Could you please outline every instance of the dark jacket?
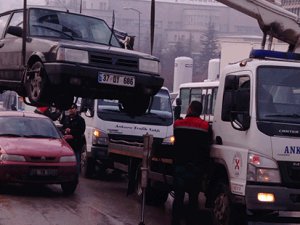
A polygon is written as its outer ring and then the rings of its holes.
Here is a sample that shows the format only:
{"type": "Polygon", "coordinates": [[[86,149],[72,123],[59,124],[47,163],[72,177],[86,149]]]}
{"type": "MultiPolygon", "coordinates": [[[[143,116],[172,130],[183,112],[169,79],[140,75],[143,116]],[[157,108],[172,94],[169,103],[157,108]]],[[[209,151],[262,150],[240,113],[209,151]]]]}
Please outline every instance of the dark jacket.
{"type": "Polygon", "coordinates": [[[70,128],[71,132],[70,133],[73,137],[73,139],[71,139],[67,140],[69,144],[70,144],[74,151],[81,151],[81,150],[83,143],[83,137],[86,127],[85,120],[78,114],[77,113],[74,117],[66,116],[63,117],[61,121],[62,126],[62,130],[63,134],[67,128],[70,128]]]}
{"type": "Polygon", "coordinates": [[[174,124],[174,133],[175,139],[174,150],[174,157],[175,165],[186,165],[190,163],[194,164],[205,165],[209,157],[209,151],[211,139],[211,135],[209,123],[199,117],[192,116],[188,116],[184,119],[176,120],[174,124]]]}

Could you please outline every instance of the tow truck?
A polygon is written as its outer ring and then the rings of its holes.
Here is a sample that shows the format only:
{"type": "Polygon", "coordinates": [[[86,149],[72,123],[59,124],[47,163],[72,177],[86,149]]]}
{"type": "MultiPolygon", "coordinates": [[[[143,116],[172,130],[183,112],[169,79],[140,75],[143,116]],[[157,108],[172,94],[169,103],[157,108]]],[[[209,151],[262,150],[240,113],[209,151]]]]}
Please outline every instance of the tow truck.
{"type": "MultiPolygon", "coordinates": [[[[300,210],[300,81],[299,26],[299,20],[298,16],[266,0],[218,0],[227,5],[256,19],[263,33],[261,48],[252,50],[248,58],[228,65],[221,71],[212,124],[213,136],[213,143],[210,150],[211,161],[206,178],[203,182],[203,191],[206,198],[205,207],[212,210],[213,224],[220,225],[243,225],[253,218],[266,219],[273,222],[281,218],[287,218],[299,222],[299,218],[292,218],[292,214],[300,210]],[[288,44],[285,52],[270,50],[271,45],[274,38],[288,44]]],[[[148,163],[142,170],[147,178],[151,180],[151,174],[156,171],[151,164],[153,158],[158,158],[155,152],[147,154],[148,163]]],[[[168,173],[155,173],[168,185],[172,185],[172,171],[168,173]]],[[[160,163],[167,159],[171,159],[170,163],[164,165],[172,165],[172,154],[165,155],[160,153],[160,163]]],[[[147,179],[142,179],[145,187],[147,179]]]]}

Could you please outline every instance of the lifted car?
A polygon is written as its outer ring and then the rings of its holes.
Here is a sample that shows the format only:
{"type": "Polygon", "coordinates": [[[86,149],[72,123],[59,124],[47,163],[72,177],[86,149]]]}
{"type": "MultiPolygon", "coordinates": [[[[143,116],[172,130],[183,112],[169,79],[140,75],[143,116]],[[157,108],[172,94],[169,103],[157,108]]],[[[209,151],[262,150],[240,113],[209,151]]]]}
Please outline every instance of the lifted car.
{"type": "Polygon", "coordinates": [[[147,110],[150,100],[161,88],[164,80],[159,74],[159,59],[151,55],[123,48],[123,45],[115,35],[113,30],[101,19],[80,14],[42,8],[29,8],[24,13],[24,9],[13,10],[0,14],[0,90],[14,90],[21,96],[29,98],[29,103],[36,106],[43,105],[51,105],[61,109],[69,108],[75,97],[118,99],[129,114],[142,114],[147,110]]]}

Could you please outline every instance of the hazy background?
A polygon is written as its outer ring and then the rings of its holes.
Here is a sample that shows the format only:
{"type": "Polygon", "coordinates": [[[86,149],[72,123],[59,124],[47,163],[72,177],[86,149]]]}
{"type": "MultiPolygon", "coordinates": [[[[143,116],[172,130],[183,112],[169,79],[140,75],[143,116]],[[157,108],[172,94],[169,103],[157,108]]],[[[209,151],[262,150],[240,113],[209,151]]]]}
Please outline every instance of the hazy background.
{"type": "MultiPolygon", "coordinates": [[[[23,7],[24,1],[22,0],[0,0],[0,13],[11,9],[17,8],[21,8],[23,7]]],[[[30,5],[45,5],[45,0],[27,0],[27,4],[30,5]]]]}

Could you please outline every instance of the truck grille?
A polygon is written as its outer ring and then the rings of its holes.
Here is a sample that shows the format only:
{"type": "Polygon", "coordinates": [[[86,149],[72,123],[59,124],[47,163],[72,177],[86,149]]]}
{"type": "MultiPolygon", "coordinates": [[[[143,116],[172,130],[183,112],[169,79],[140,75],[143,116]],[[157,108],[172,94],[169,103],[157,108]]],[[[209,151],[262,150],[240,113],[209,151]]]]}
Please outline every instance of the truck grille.
{"type": "Polygon", "coordinates": [[[138,71],[138,59],[119,56],[107,55],[96,53],[90,53],[90,62],[92,65],[104,68],[122,69],[126,69],[132,71],[138,71]]]}
{"type": "Polygon", "coordinates": [[[280,161],[282,162],[278,162],[282,180],[284,186],[294,188],[300,188],[300,162],[288,162],[280,161]]]}
{"type": "MultiPolygon", "coordinates": [[[[135,146],[139,145],[139,146],[143,145],[144,141],[143,136],[135,136],[123,135],[113,134],[109,134],[109,140],[114,143],[121,143],[129,145],[135,145],[135,146]]],[[[162,139],[158,138],[154,138],[153,140],[153,144],[160,144],[162,141],[162,139]]]]}

